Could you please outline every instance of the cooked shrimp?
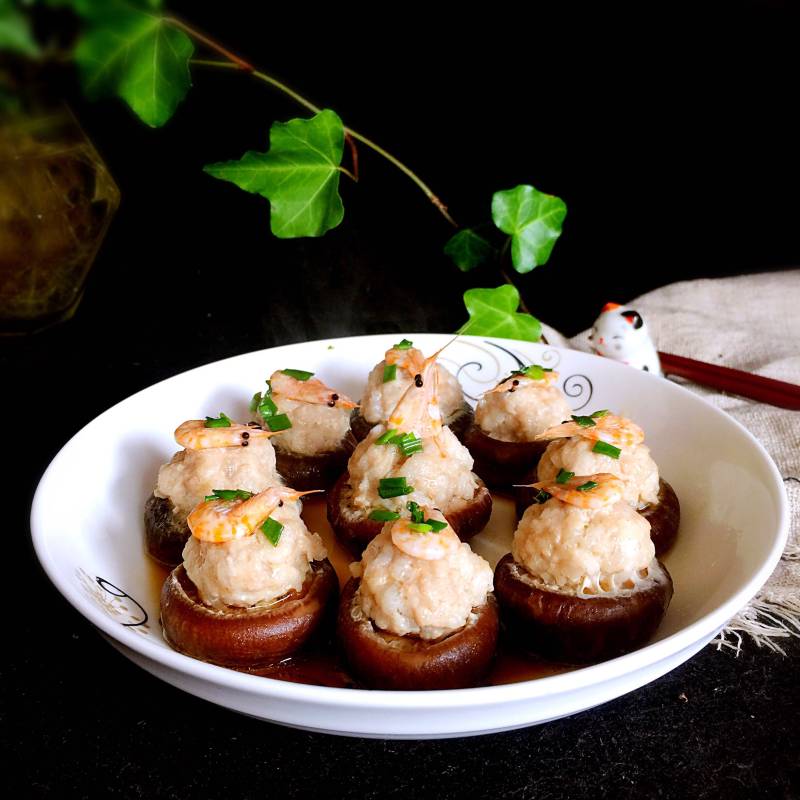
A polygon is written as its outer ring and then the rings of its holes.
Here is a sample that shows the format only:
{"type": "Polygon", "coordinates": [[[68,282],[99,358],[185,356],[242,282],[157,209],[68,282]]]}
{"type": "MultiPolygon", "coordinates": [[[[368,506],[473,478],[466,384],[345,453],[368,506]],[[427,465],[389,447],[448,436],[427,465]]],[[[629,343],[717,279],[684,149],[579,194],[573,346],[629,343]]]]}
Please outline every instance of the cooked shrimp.
{"type": "Polygon", "coordinates": [[[271,487],[244,500],[208,500],[197,505],[187,518],[187,523],[193,536],[201,541],[218,543],[246,537],[252,535],[277,507],[285,501],[293,501],[307,494],[323,490],[299,492],[287,487],[271,487]]]}
{"type": "Polygon", "coordinates": [[[436,367],[436,360],[441,352],[454,341],[456,337],[426,359],[424,359],[421,369],[414,376],[414,381],[408,388],[387,420],[387,427],[402,433],[412,432],[421,438],[437,437],[442,429],[442,416],[439,404],[438,387],[438,371],[436,367]]]}
{"type": "Polygon", "coordinates": [[[622,498],[624,490],[624,482],[619,478],[609,473],[598,473],[588,476],[575,476],[562,484],[554,480],[537,482],[529,485],[533,488],[542,490],[563,502],[584,509],[595,509],[614,504],[622,498]]]}
{"type": "Polygon", "coordinates": [[[582,425],[573,420],[552,427],[535,437],[536,440],[551,440],[576,436],[596,441],[599,440],[620,447],[631,447],[644,441],[644,432],[640,427],[628,419],[624,417],[609,413],[596,417],[583,417],[579,419],[591,419],[594,424],[582,425]]]}
{"type": "Polygon", "coordinates": [[[176,430],[174,435],[177,443],[190,450],[200,450],[210,448],[242,446],[247,446],[251,440],[268,438],[278,433],[262,429],[256,426],[250,426],[231,422],[228,427],[206,427],[206,420],[188,420],[180,425],[176,430]]]}
{"type": "Polygon", "coordinates": [[[559,373],[552,371],[543,371],[543,376],[538,379],[532,378],[522,373],[514,373],[495,387],[484,393],[485,394],[508,391],[512,392],[533,386],[538,387],[549,386],[558,380],[559,373]]]}
{"type": "Polygon", "coordinates": [[[396,365],[405,370],[413,377],[421,372],[425,364],[425,358],[423,354],[419,349],[411,347],[406,349],[399,349],[394,347],[386,351],[385,356],[385,363],[388,365],[396,365]]]}
{"type": "Polygon", "coordinates": [[[279,370],[273,373],[269,380],[274,395],[279,395],[292,400],[315,404],[348,409],[355,408],[359,405],[346,396],[333,390],[317,378],[310,378],[306,380],[299,380],[279,370]]]}
{"type": "MultiPolygon", "coordinates": [[[[391,538],[393,545],[406,555],[423,560],[430,561],[442,559],[457,549],[461,543],[458,537],[449,525],[438,533],[431,531],[418,532],[413,529],[414,523],[406,518],[391,523],[391,538]]],[[[426,519],[430,517],[432,509],[425,508],[426,519]]],[[[446,521],[438,514],[434,514],[434,518],[446,521]]]]}

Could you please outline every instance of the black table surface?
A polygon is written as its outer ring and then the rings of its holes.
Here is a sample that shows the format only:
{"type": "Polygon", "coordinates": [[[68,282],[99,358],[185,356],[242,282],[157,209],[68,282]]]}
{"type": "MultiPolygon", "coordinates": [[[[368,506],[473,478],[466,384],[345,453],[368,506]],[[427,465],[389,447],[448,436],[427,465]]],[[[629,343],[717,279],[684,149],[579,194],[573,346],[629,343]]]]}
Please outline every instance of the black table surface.
{"type": "MultiPolygon", "coordinates": [[[[105,408],[162,378],[219,358],[288,342],[376,332],[453,331],[465,320],[461,291],[500,283],[494,273],[460,274],[440,254],[450,229],[406,179],[362,153],[362,182],[344,190],[347,218],[342,226],[319,240],[280,241],[269,236],[267,202],[202,175],[200,165],[265,147],[268,123],[298,113],[288,103],[232,76],[196,74],[194,93],[164,130],[145,130],[119,103],[86,104],[66,88],[75,109],[122,188],[122,202],[73,320],[33,337],[0,342],[6,461],[14,467],[3,488],[11,555],[4,563],[13,611],[5,616],[6,652],[2,666],[4,780],[21,796],[184,797],[339,796],[668,797],[793,797],[800,794],[798,717],[800,640],[782,640],[785,656],[745,642],[740,656],[709,646],[673,672],[630,694],[574,717],[519,731],[462,740],[407,742],[356,740],[296,731],[242,716],[180,692],[140,670],[111,648],[47,581],[31,550],[27,516],[34,487],[48,462],[69,437],[105,408]]],[[[420,46],[430,58],[403,62],[403,47],[381,37],[343,48],[320,28],[306,45],[329,50],[326,69],[310,69],[294,37],[273,36],[264,50],[257,31],[232,12],[223,17],[175,2],[194,22],[306,90],[415,165],[466,223],[485,216],[492,191],[526,181],[567,198],[571,216],[550,264],[519,280],[531,309],[570,334],[590,325],[598,307],[677,279],[773,269],[800,261],[796,230],[798,164],[783,94],[793,97],[792,26],[759,10],[726,14],[726,35],[717,37],[716,16],[704,22],[701,48],[686,27],[682,38],[656,46],[652,28],[643,26],[635,42],[617,30],[612,39],[598,37],[584,67],[548,96],[547,122],[527,117],[521,97],[532,97],[525,52],[517,47],[512,63],[461,57],[460,39],[443,52],[435,46],[444,29],[426,27],[420,46]],[[722,137],[738,154],[735,170],[718,144],[722,137]],[[630,74],[647,77],[646,93],[630,74]]],[[[537,38],[538,57],[577,58],[564,28],[555,28],[552,44],[537,38]]],[[[503,46],[524,45],[523,31],[505,29],[503,46]]]]}

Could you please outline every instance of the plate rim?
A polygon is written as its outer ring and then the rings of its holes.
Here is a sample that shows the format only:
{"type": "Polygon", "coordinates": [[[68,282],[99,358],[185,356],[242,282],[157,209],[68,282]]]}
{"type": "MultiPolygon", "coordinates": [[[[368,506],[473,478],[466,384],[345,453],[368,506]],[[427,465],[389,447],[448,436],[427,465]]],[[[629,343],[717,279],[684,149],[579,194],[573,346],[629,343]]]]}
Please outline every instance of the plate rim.
{"type": "MultiPolygon", "coordinates": [[[[393,710],[423,708],[427,711],[457,707],[461,708],[503,704],[548,697],[586,689],[634,673],[712,635],[750,601],[769,577],[780,559],[788,539],[789,525],[788,501],[783,486],[783,479],[772,458],[757,438],[739,421],[682,385],[669,381],[671,388],[699,403],[738,428],[758,454],[773,479],[777,503],[778,531],[768,555],[746,584],[724,603],[673,634],[619,657],[566,672],[512,683],[459,689],[401,691],[344,688],[292,682],[248,674],[197,660],[135,634],[123,635],[126,628],[89,602],[72,582],[62,578],[57,565],[51,562],[42,523],[48,481],[74,441],[87,429],[125,403],[170,381],[235,360],[247,358],[292,346],[334,345],[359,339],[377,340],[397,336],[397,331],[291,342],[232,355],[190,368],[155,382],[118,401],[88,422],[65,442],[42,473],[34,494],[30,514],[31,539],[37,559],[50,581],[75,610],[110,637],[143,656],[191,677],[246,693],[320,705],[393,710]]],[[[626,368],[623,364],[581,350],[503,337],[463,335],[462,339],[485,342],[496,340],[514,345],[535,346],[589,358],[626,368]]],[[[429,337],[453,338],[451,333],[407,332],[401,335],[414,338],[429,337]]],[[[666,380],[655,375],[647,375],[645,379],[666,380]]]]}

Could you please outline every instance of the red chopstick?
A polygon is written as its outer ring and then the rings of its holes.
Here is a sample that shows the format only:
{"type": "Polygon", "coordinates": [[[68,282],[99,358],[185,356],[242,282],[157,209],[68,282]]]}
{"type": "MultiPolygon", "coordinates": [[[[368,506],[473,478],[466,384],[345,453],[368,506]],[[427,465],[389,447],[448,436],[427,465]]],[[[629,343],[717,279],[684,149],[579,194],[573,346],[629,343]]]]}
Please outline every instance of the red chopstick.
{"type": "Polygon", "coordinates": [[[707,363],[659,351],[662,370],[666,375],[673,375],[685,378],[700,384],[776,406],[793,410],[800,410],[800,386],[793,384],[730,368],[707,363]]]}

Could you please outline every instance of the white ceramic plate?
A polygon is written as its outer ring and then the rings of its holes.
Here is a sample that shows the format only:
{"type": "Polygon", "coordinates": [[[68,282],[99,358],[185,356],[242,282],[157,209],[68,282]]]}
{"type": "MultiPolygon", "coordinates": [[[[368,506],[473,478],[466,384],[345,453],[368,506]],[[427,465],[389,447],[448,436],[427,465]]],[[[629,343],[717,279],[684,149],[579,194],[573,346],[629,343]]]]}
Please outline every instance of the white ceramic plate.
{"type": "MultiPolygon", "coordinates": [[[[669,671],[703,647],[767,579],[785,547],[789,515],[780,476],[760,444],[738,423],[682,387],[616,362],[573,351],[508,340],[463,337],[446,350],[442,362],[458,375],[468,395],[475,397],[522,362],[555,367],[575,410],[609,408],[634,418],[646,431],[647,441],[663,475],[675,488],[683,508],[679,541],[665,560],[674,580],[674,598],[653,642],[637,651],[603,663],[534,680],[462,690],[419,692],[368,691],[299,684],[239,673],[195,660],[171,650],[161,637],[155,575],[143,551],[143,506],[153,487],[158,468],[176,449],[171,433],[182,420],[225,411],[234,418],[248,419],[248,400],[275,368],[307,368],[351,396],[359,397],[369,370],[399,336],[383,335],[294,344],[235,357],[186,372],[141,391],[100,415],[67,443],[45,472],[34,498],[31,525],[36,553],[55,586],[116,648],[145,669],[181,689],[237,711],[287,725],[340,734],[392,738],[421,738],[458,736],[505,730],[562,717],[597,705],[635,689],[669,671]]],[[[510,548],[511,525],[504,533],[480,534],[473,546],[493,563],[510,548]]],[[[451,337],[437,334],[408,334],[423,351],[432,352],[451,337]]]]}

